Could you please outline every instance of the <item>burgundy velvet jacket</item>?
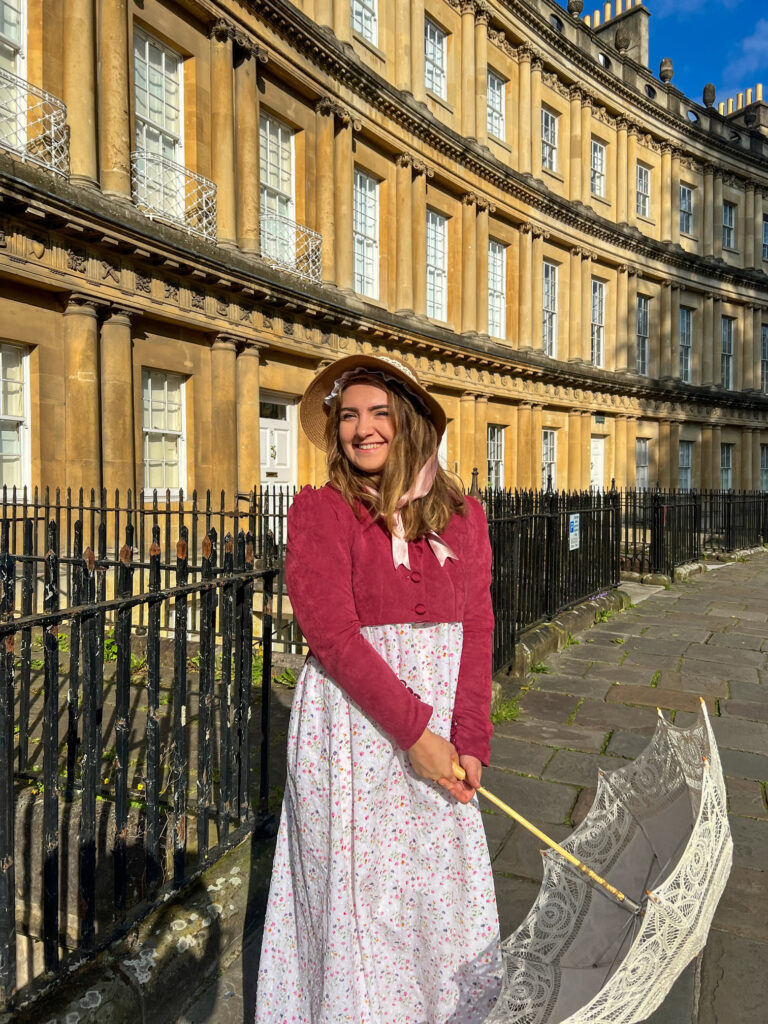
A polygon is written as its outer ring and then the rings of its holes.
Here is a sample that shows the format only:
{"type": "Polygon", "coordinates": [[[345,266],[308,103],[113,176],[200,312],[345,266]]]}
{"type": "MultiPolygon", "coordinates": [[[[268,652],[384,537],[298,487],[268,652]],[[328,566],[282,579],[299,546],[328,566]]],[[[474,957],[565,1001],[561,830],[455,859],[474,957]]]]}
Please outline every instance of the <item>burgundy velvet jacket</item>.
{"type": "Polygon", "coordinates": [[[403,566],[394,569],[390,532],[361,507],[357,515],[335,489],[327,485],[320,489],[304,488],[289,509],[286,581],[294,612],[311,651],[329,676],[403,749],[410,748],[428,725],[433,708],[411,693],[360,632],[362,626],[404,623],[462,622],[463,644],[454,709],[451,738],[460,754],[473,755],[488,764],[492,729],[489,718],[491,693],[493,616],[490,596],[491,554],[486,518],[478,501],[467,498],[468,515],[454,515],[442,535],[459,560],[448,559],[442,568],[425,539],[409,543],[410,571],[403,566]]]}

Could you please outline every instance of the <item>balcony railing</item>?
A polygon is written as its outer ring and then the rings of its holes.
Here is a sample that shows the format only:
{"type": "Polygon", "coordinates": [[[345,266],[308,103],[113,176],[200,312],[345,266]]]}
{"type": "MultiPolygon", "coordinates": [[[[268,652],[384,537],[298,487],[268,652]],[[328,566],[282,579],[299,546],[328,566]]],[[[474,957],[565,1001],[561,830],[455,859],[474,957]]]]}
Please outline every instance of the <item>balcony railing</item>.
{"type": "Polygon", "coordinates": [[[208,179],[165,157],[144,151],[137,151],[131,154],[132,184],[132,197],[137,206],[151,218],[166,221],[181,227],[191,234],[215,242],[217,235],[216,185],[208,179]]]}
{"type": "Polygon", "coordinates": [[[56,174],[67,177],[69,173],[69,131],[66,121],[66,106],[60,99],[7,71],[0,68],[0,147],[16,154],[24,161],[34,163],[56,174]]]}
{"type": "Polygon", "coordinates": [[[260,221],[261,255],[266,262],[307,280],[320,281],[322,268],[321,262],[322,240],[318,233],[281,215],[272,212],[262,211],[260,221]]]}

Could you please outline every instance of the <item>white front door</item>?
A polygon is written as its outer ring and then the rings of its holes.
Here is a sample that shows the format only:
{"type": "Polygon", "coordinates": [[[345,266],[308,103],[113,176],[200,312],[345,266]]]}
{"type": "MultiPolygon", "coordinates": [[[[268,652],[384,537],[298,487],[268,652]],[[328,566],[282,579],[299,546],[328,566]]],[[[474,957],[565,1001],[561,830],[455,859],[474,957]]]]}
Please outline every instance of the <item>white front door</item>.
{"type": "Polygon", "coordinates": [[[605,462],[605,438],[600,436],[591,436],[591,443],[590,485],[594,489],[603,489],[605,482],[604,472],[605,462]]]}
{"type": "Polygon", "coordinates": [[[296,487],[297,479],[296,469],[297,453],[296,428],[296,405],[294,400],[284,397],[262,392],[260,398],[260,444],[261,482],[262,486],[296,487]]]}

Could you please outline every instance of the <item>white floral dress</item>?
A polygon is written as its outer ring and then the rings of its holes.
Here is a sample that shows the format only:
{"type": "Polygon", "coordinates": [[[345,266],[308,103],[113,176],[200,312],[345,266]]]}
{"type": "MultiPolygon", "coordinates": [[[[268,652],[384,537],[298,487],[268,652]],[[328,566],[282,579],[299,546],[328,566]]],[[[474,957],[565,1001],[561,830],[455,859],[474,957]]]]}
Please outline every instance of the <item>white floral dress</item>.
{"type": "MultiPolygon", "coordinates": [[[[287,780],[264,933],[257,998],[256,1024],[478,1024],[486,1018],[499,993],[501,970],[497,912],[490,860],[477,800],[463,806],[437,785],[414,775],[407,757],[343,692],[310,656],[297,683],[289,730],[287,780]]],[[[462,646],[461,623],[367,626],[361,632],[406,685],[434,709],[429,728],[448,739],[462,646]]]]}

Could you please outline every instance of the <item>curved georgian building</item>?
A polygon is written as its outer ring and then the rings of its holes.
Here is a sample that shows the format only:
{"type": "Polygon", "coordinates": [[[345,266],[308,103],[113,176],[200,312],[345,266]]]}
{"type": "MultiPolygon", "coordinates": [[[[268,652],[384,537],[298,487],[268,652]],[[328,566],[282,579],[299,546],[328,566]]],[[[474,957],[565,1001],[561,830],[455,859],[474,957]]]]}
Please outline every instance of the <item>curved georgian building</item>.
{"type": "Polygon", "coordinates": [[[768,112],[759,86],[729,101],[700,103],[678,93],[668,61],[657,78],[647,69],[649,10],[630,0],[585,13],[545,0],[89,0],[0,0],[0,335],[2,483],[245,491],[256,483],[315,483],[323,471],[297,429],[296,401],[319,365],[344,353],[384,349],[409,361],[442,398],[450,419],[442,456],[449,468],[508,486],[538,486],[550,472],[557,487],[627,485],[768,487],[768,112]]]}

